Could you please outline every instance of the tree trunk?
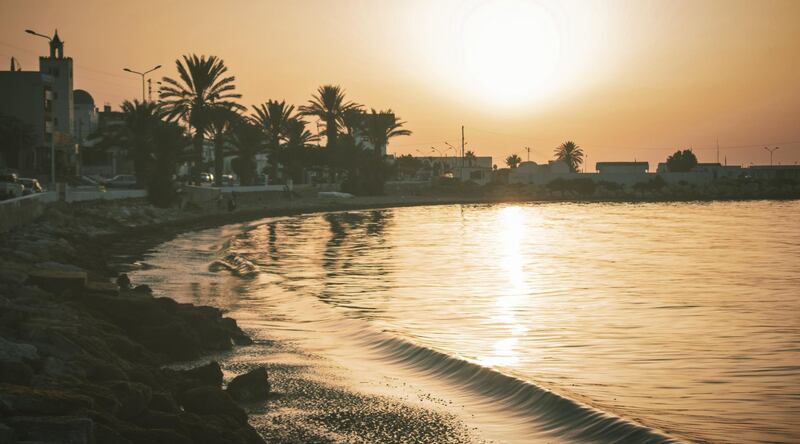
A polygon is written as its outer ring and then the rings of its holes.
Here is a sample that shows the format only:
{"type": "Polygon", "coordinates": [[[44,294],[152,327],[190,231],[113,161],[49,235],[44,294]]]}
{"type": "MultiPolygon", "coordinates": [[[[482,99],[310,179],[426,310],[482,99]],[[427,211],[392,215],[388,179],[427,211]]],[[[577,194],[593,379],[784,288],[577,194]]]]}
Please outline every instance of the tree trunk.
{"type": "Polygon", "coordinates": [[[327,147],[328,149],[335,148],[337,144],[337,128],[335,119],[330,119],[332,120],[326,121],[326,129],[327,147]]]}
{"type": "Polygon", "coordinates": [[[190,169],[190,182],[199,184],[199,179],[200,169],[203,162],[203,151],[204,137],[202,129],[195,128],[195,134],[192,138],[194,154],[194,163],[190,169]]]}
{"type": "Polygon", "coordinates": [[[214,182],[215,186],[220,187],[222,186],[222,178],[224,163],[224,150],[223,141],[219,138],[215,138],[214,143],[214,182]]]}

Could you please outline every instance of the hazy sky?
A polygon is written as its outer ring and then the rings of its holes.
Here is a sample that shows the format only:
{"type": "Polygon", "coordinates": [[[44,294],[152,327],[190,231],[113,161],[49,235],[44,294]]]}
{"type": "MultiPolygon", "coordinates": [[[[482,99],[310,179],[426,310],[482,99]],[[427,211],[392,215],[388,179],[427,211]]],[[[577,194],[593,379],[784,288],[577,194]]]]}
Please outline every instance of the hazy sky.
{"type": "Polygon", "coordinates": [[[554,146],[571,139],[584,148],[592,170],[596,161],[635,160],[661,161],[678,148],[693,147],[701,161],[715,161],[717,138],[728,164],[769,163],[764,146],[780,146],[774,161],[791,164],[800,161],[800,0],[576,1],[523,0],[294,1],[218,0],[152,1],[0,0],[0,56],[7,67],[9,56],[17,56],[25,70],[39,69],[37,56],[47,53],[47,41],[24,33],[26,27],[49,35],[57,27],[67,54],[75,60],[75,87],[89,90],[98,106],[140,96],[140,78],[122,71],[125,66],[140,71],[162,63],[156,77],[175,75],[174,59],[186,53],[221,55],[234,75],[246,106],[277,98],[300,106],[322,83],[342,84],[350,99],[377,109],[392,108],[415,134],[392,141],[388,151],[400,154],[446,148],[445,141],[458,146],[461,124],[466,125],[467,147],[480,155],[493,155],[495,164],[512,152],[526,158],[525,146],[531,147],[531,161],[551,160],[554,146]]]}

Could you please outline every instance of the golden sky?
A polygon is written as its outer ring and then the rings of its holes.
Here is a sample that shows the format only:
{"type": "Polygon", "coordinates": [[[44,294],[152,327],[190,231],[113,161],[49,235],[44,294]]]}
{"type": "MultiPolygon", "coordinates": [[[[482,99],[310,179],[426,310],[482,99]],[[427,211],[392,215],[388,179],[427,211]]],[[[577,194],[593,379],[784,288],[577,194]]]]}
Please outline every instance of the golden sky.
{"type": "Polygon", "coordinates": [[[701,161],[715,161],[717,138],[721,147],[719,160],[732,164],[769,163],[765,145],[782,147],[774,154],[776,164],[800,162],[800,0],[642,0],[574,1],[528,0],[396,0],[346,1],[176,0],[149,1],[51,0],[0,0],[0,56],[7,67],[9,56],[17,56],[25,70],[38,69],[38,56],[47,52],[47,41],[23,33],[27,27],[48,35],[57,27],[67,54],[75,60],[75,87],[89,90],[99,106],[141,96],[139,77],[121,71],[125,66],[140,71],[162,63],[156,77],[175,74],[174,60],[184,53],[213,54],[223,58],[234,75],[246,106],[277,98],[300,106],[320,84],[342,84],[350,99],[376,109],[392,108],[415,134],[392,141],[388,151],[399,154],[425,152],[460,143],[460,125],[466,125],[467,149],[493,157],[496,164],[512,152],[526,158],[525,146],[531,147],[531,160],[542,162],[551,159],[554,146],[572,139],[588,152],[591,171],[596,161],[647,160],[653,165],[678,148],[693,147],[701,161]]]}

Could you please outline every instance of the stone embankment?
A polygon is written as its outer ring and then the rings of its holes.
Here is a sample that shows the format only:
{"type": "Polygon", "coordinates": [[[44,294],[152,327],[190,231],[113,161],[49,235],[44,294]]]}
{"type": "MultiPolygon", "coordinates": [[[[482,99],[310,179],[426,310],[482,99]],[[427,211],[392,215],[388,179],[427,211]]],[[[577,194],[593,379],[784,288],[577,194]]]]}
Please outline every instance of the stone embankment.
{"type": "Polygon", "coordinates": [[[233,319],[227,318],[217,308],[178,303],[171,299],[153,297],[146,286],[130,285],[124,277],[118,279],[109,265],[111,240],[152,227],[157,233],[162,225],[198,217],[175,210],[158,210],[143,204],[109,203],[98,205],[55,205],[36,223],[3,235],[0,241],[0,443],[35,442],[90,443],[259,443],[264,441],[248,423],[247,415],[236,400],[264,399],[269,391],[266,370],[261,368],[235,379],[223,390],[223,373],[215,361],[191,370],[171,370],[164,366],[177,361],[195,360],[251,341],[233,319]]]}

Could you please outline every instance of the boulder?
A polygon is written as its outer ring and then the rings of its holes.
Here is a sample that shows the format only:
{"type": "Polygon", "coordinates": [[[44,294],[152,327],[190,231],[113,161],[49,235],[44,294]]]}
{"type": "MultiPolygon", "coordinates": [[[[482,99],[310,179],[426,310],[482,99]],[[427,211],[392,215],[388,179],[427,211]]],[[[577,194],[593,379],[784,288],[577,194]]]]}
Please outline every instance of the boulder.
{"type": "Polygon", "coordinates": [[[223,380],[223,373],[219,364],[215,361],[212,361],[207,364],[190,369],[178,372],[180,376],[186,379],[190,379],[196,381],[198,385],[207,385],[217,387],[221,387],[223,380]]]}
{"type": "Polygon", "coordinates": [[[149,406],[148,405],[149,410],[153,411],[168,412],[166,413],[178,412],[180,409],[177,403],[171,394],[164,392],[154,392],[151,399],[149,406]]]}
{"type": "Polygon", "coordinates": [[[57,294],[59,294],[66,290],[71,290],[76,291],[84,288],[87,282],[87,272],[81,268],[69,265],[52,262],[44,262],[37,264],[36,268],[30,270],[27,282],[57,294]]]}
{"type": "Polygon", "coordinates": [[[266,368],[262,366],[255,369],[245,374],[236,377],[227,385],[227,391],[234,400],[241,401],[252,401],[263,400],[268,397],[270,389],[270,385],[266,368]]]}
{"type": "Polygon", "coordinates": [[[195,413],[201,415],[209,415],[220,414],[229,416],[240,423],[246,423],[247,419],[246,413],[233,400],[226,392],[219,388],[208,386],[201,386],[185,391],[178,399],[186,412],[195,413]]]}
{"type": "Polygon", "coordinates": [[[4,337],[0,336],[0,361],[9,361],[18,362],[24,360],[28,360],[30,361],[37,360],[39,357],[36,347],[29,344],[19,343],[5,339],[4,337]]]}
{"type": "Polygon", "coordinates": [[[87,409],[93,407],[93,400],[87,396],[79,395],[71,391],[56,389],[40,389],[8,384],[0,384],[0,416],[7,415],[63,415],[70,414],[83,409],[87,409]]]}
{"type": "Polygon", "coordinates": [[[5,443],[12,444],[16,443],[16,440],[14,430],[5,424],[0,421],[0,443],[5,443]]]}
{"type": "Polygon", "coordinates": [[[152,398],[152,389],[148,386],[140,383],[125,381],[114,381],[105,384],[114,394],[116,398],[120,403],[120,407],[117,415],[121,418],[131,418],[140,414],[146,410],[152,398]]]}
{"type": "Polygon", "coordinates": [[[34,374],[33,370],[27,363],[11,361],[0,361],[0,383],[6,383],[22,385],[29,385],[34,374]]]}
{"type": "Polygon", "coordinates": [[[65,416],[39,416],[33,417],[15,416],[6,419],[7,424],[14,430],[17,441],[35,441],[51,443],[72,444],[95,444],[95,440],[93,423],[91,419],[83,417],[65,416]]]}

